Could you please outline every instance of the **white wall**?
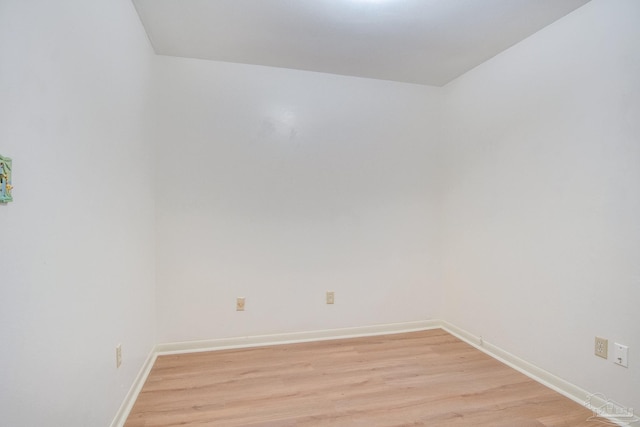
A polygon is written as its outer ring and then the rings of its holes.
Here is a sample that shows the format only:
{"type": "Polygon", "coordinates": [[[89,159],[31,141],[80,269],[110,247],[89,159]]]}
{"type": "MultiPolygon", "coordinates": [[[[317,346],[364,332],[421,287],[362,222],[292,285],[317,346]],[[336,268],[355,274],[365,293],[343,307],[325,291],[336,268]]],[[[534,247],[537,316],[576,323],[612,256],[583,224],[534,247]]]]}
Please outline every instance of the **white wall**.
{"type": "Polygon", "coordinates": [[[204,339],[346,327],[436,318],[440,304],[439,211],[436,198],[437,160],[434,155],[440,135],[440,100],[437,88],[282,69],[165,57],[159,58],[158,103],[162,105],[158,131],[159,154],[157,220],[158,232],[158,321],[160,342],[204,339]],[[235,312],[235,297],[246,296],[246,312],[235,312]],[[324,305],[325,290],[336,292],[335,306],[324,305]]]}
{"type": "Polygon", "coordinates": [[[640,233],[640,2],[633,0],[595,0],[446,86],[445,96],[450,173],[445,193],[444,216],[446,226],[444,260],[445,318],[499,346],[590,391],[601,392],[627,406],[640,407],[640,233]],[[593,355],[595,334],[630,346],[628,370],[593,355]]]}
{"type": "Polygon", "coordinates": [[[152,52],[134,9],[128,0],[86,1],[82,0],[44,1],[1,0],[0,11],[0,153],[14,158],[14,202],[0,207],[0,424],[8,426],[52,426],[69,427],[108,426],[154,342],[154,234],[153,165],[147,129],[148,81],[152,52]],[[115,345],[120,341],[123,346],[124,365],[115,369],[115,345]]]}
{"type": "Polygon", "coordinates": [[[636,305],[640,295],[640,94],[639,3],[633,0],[596,0],[441,89],[280,69],[151,56],[150,48],[129,0],[0,1],[0,153],[14,157],[15,203],[0,207],[0,338],[0,414],[7,425],[101,426],[111,420],[153,343],[356,326],[442,317],[588,390],[602,392],[626,405],[638,407],[640,321],[636,305]],[[630,345],[630,369],[621,368],[592,355],[594,334],[630,345]],[[444,139],[449,178],[442,189],[440,144],[444,139]],[[114,345],[123,342],[124,366],[114,369],[114,345]],[[247,312],[234,312],[235,296],[247,297],[247,312]],[[324,291],[336,290],[336,305],[324,305],[324,291]],[[446,128],[442,129],[443,95],[446,128]]]}

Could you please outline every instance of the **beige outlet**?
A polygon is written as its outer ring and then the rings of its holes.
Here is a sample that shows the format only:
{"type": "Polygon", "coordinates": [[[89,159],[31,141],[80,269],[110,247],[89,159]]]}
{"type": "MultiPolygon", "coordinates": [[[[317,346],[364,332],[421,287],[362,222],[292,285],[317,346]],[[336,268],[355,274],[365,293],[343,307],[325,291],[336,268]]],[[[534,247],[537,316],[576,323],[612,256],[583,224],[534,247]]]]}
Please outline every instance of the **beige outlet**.
{"type": "Polygon", "coordinates": [[[245,309],[245,297],[238,297],[236,301],[236,311],[244,311],[245,309]]]}
{"type": "Polygon", "coordinates": [[[595,340],[595,347],[594,351],[595,355],[603,358],[606,359],[608,358],[608,340],[600,337],[596,337],[595,340]]]}
{"type": "Polygon", "coordinates": [[[122,345],[120,344],[119,343],[116,347],[116,367],[118,368],[121,366],[122,362],[122,345]]]}
{"type": "Polygon", "coordinates": [[[334,291],[327,291],[326,294],[326,304],[334,304],[334,291]]]}

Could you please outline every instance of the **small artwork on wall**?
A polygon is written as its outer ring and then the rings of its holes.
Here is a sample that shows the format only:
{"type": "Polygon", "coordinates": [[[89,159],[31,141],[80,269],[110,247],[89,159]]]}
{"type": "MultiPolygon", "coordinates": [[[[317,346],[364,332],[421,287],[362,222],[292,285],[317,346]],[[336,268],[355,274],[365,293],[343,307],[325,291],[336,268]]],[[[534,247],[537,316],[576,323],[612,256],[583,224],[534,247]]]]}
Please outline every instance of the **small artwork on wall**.
{"type": "Polygon", "coordinates": [[[12,194],[12,161],[10,158],[0,155],[0,203],[5,203],[13,201],[12,194]]]}

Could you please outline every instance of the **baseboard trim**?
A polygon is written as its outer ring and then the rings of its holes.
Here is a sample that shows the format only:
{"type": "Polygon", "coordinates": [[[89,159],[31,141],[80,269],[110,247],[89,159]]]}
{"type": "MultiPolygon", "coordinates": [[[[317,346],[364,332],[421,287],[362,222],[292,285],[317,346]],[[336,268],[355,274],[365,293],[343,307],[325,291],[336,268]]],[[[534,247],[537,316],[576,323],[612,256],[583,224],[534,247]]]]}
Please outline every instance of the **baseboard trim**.
{"type": "Polygon", "coordinates": [[[158,344],[155,348],[159,355],[163,355],[232,349],[287,344],[327,340],[351,338],[409,332],[440,328],[441,322],[437,320],[428,320],[357,327],[276,334],[250,336],[231,338],[158,344]]]}
{"type": "Polygon", "coordinates": [[[442,329],[448,332],[479,350],[551,389],[591,410],[594,414],[592,418],[598,417],[607,419],[616,425],[626,426],[639,420],[632,412],[618,403],[608,399],[602,393],[592,393],[512,354],[505,350],[482,339],[482,337],[476,336],[460,328],[445,321],[440,321],[442,329]]]}
{"type": "Polygon", "coordinates": [[[154,347],[147,357],[126,396],[111,424],[110,427],[123,427],[130,412],[141,390],[157,358],[158,354],[156,348],[154,347]]]}

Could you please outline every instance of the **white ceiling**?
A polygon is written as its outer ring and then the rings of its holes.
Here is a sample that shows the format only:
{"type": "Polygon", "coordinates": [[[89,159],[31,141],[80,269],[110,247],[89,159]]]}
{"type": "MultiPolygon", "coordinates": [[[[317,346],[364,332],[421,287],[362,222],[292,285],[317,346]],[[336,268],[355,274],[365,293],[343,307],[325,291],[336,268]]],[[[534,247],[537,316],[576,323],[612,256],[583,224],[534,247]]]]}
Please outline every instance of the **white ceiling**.
{"type": "Polygon", "coordinates": [[[155,50],[157,54],[297,69],[430,85],[441,86],[588,2],[590,0],[133,0],[155,50]]]}

